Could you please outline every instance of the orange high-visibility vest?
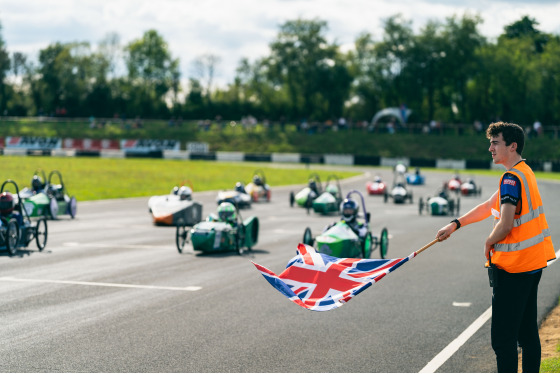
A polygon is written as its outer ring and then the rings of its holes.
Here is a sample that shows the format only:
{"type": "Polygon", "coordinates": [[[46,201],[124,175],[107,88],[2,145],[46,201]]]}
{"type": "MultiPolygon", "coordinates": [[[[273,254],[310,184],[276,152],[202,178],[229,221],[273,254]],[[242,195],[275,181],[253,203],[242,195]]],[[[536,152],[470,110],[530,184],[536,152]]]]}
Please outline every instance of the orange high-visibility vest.
{"type": "MultiPolygon", "coordinates": [[[[511,273],[518,273],[531,271],[547,267],[547,261],[557,258],[556,256],[551,238],[535,176],[532,170],[523,160],[508,171],[518,177],[521,182],[521,212],[514,215],[514,224],[512,230],[505,238],[494,245],[494,253],[491,260],[497,267],[511,273]]],[[[500,215],[500,205],[501,195],[500,190],[493,211],[495,217],[494,225],[498,222],[500,215]]],[[[499,184],[501,185],[503,179],[503,174],[499,184]]]]}

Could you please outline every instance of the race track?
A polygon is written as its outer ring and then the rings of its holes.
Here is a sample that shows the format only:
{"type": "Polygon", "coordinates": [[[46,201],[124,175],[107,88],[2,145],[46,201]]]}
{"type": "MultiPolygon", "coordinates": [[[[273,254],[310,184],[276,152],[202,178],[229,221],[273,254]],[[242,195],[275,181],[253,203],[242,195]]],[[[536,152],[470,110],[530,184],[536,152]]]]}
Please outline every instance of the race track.
{"type": "MultiPolygon", "coordinates": [[[[37,252],[34,243],[17,257],[0,252],[0,372],[419,372],[491,306],[491,291],[483,264],[483,242],[491,227],[490,219],[461,229],[445,242],[436,244],[340,308],[329,312],[310,312],[296,305],[272,288],[249,261],[254,261],[279,274],[293,255],[307,225],[315,234],[339,216],[322,217],[289,205],[289,191],[299,191],[302,186],[273,188],[271,203],[255,204],[253,208],[242,212],[244,217],[255,214],[261,222],[259,242],[253,251],[241,256],[234,253],[199,255],[189,250],[181,256],[175,248],[175,228],[153,227],[147,208],[147,198],[78,203],[78,218],[49,221],[48,243],[44,252],[37,252]]],[[[383,203],[383,196],[365,196],[368,210],[372,213],[372,233],[378,236],[383,226],[388,228],[390,236],[388,258],[404,257],[431,241],[438,229],[453,218],[418,215],[418,198],[432,194],[451,174],[435,171],[426,173],[427,185],[413,187],[414,204],[383,203]]],[[[496,372],[494,355],[490,345],[490,321],[486,323],[449,358],[439,364],[437,372],[496,372]]],[[[539,182],[556,249],[560,246],[560,218],[559,183],[539,182]]],[[[557,303],[560,292],[560,265],[556,263],[545,271],[540,287],[539,304],[541,317],[557,303]]],[[[461,197],[461,212],[465,212],[490,195],[497,187],[497,177],[477,177],[483,197],[461,197]]],[[[366,175],[342,182],[344,193],[354,188],[365,194],[365,182],[376,174],[391,182],[393,173],[388,169],[368,169],[366,175]]],[[[215,192],[195,193],[194,199],[204,204],[204,216],[216,209],[215,192]]]]}

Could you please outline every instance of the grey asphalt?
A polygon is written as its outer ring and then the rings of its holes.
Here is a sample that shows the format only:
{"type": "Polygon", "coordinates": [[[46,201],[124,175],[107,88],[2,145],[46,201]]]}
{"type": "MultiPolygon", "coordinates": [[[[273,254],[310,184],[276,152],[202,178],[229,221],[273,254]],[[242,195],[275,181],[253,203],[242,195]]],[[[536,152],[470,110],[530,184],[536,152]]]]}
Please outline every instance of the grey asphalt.
{"type": "MultiPolygon", "coordinates": [[[[340,308],[329,312],[310,312],[291,302],[271,287],[249,261],[254,261],[279,274],[294,254],[306,226],[316,234],[337,216],[307,215],[304,209],[289,206],[289,193],[303,186],[273,187],[272,202],[255,204],[253,208],[242,212],[243,216],[256,215],[261,223],[259,242],[252,251],[242,256],[232,253],[205,255],[194,253],[190,246],[182,255],[175,250],[175,228],[153,226],[147,208],[147,198],[78,203],[78,214],[75,220],[65,218],[49,223],[49,236],[46,251],[38,252],[34,244],[14,258],[0,252],[0,372],[418,372],[486,310],[491,306],[491,291],[483,264],[483,242],[492,225],[490,219],[461,229],[445,242],[436,244],[340,308]]],[[[344,193],[354,188],[365,194],[367,210],[372,214],[371,230],[377,236],[385,226],[390,234],[388,258],[404,257],[431,241],[438,229],[453,218],[418,215],[418,199],[432,194],[452,173],[426,172],[426,186],[412,186],[414,204],[398,205],[365,193],[365,182],[378,174],[390,183],[393,173],[388,169],[361,168],[365,175],[342,182],[344,193]]],[[[489,321],[437,370],[443,372],[496,372],[494,355],[490,346],[490,326],[489,321]]],[[[560,292],[560,265],[556,263],[545,271],[540,287],[539,308],[541,318],[557,303],[560,292]]],[[[560,244],[559,183],[539,181],[556,249],[560,244]]],[[[482,197],[461,197],[461,211],[465,212],[490,195],[497,187],[497,177],[479,177],[475,179],[482,187],[482,197]]],[[[215,192],[194,193],[194,198],[204,204],[204,216],[216,209],[215,192]]]]}

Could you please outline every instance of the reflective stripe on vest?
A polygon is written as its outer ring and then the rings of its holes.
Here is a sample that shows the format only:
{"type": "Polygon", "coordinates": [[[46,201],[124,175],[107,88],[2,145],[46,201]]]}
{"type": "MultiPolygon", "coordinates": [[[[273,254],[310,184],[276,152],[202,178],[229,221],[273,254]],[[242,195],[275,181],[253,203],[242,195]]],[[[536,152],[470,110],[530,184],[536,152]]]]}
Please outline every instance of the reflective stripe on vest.
{"type": "Polygon", "coordinates": [[[494,246],[494,250],[502,252],[512,252],[522,250],[531,247],[544,241],[544,238],[550,236],[550,232],[547,228],[539,234],[529,239],[522,241],[518,243],[504,244],[496,243],[494,246]]]}

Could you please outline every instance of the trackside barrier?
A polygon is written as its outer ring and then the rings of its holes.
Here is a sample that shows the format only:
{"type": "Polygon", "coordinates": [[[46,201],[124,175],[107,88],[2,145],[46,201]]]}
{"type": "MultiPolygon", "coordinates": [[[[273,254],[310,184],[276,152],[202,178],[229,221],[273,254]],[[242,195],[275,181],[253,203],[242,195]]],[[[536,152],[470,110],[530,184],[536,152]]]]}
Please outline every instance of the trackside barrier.
{"type": "MultiPolygon", "coordinates": [[[[72,157],[128,158],[133,157],[174,159],[187,160],[224,161],[241,162],[245,161],[254,162],[265,162],[288,163],[346,165],[394,167],[401,163],[410,168],[417,167],[429,167],[462,170],[471,169],[506,170],[500,165],[495,165],[492,161],[480,160],[425,159],[421,158],[389,158],[377,156],[351,155],[283,153],[271,153],[217,152],[199,152],[183,151],[175,149],[128,150],[105,148],[95,150],[95,146],[108,147],[115,147],[114,141],[106,141],[77,143],[78,148],[37,148],[29,139],[15,138],[11,141],[17,141],[18,145],[14,147],[10,146],[0,147],[0,155],[13,156],[39,156],[72,157]],[[32,146],[28,148],[21,145],[23,139],[32,146]]],[[[535,171],[554,172],[560,172],[560,161],[526,160],[530,167],[535,171]]],[[[68,146],[70,142],[65,141],[63,146],[68,146]]]]}
{"type": "Polygon", "coordinates": [[[6,155],[27,156],[27,149],[15,148],[4,148],[3,150],[3,154],[6,155]]]}
{"type": "Polygon", "coordinates": [[[271,162],[272,160],[271,156],[272,155],[268,154],[247,153],[244,156],[244,161],[253,162],[271,162]]]}
{"type": "Polygon", "coordinates": [[[271,157],[272,161],[272,162],[279,163],[299,163],[300,161],[300,154],[296,153],[272,153],[271,157]]]}
{"type": "Polygon", "coordinates": [[[230,161],[239,162],[244,161],[244,153],[242,152],[216,152],[216,160],[219,161],[230,161]]]}
{"type": "Polygon", "coordinates": [[[190,152],[188,151],[168,150],[164,150],[163,153],[163,158],[166,159],[171,159],[188,160],[190,157],[190,152]]]}
{"type": "Polygon", "coordinates": [[[381,157],[380,164],[382,166],[390,167],[394,167],[399,164],[402,164],[406,166],[410,166],[410,159],[406,158],[391,158],[381,157]]]}
{"type": "Polygon", "coordinates": [[[51,152],[51,156],[56,157],[75,157],[76,155],[76,149],[53,149],[51,152]]]}
{"type": "Polygon", "coordinates": [[[354,159],[353,155],[345,155],[331,154],[327,154],[325,155],[324,156],[324,160],[325,164],[342,165],[353,165],[354,163],[354,159]]]}
{"type": "Polygon", "coordinates": [[[466,164],[465,160],[457,160],[443,159],[439,159],[437,160],[436,161],[436,168],[453,169],[457,169],[459,170],[466,169],[466,164]]]}
{"type": "Polygon", "coordinates": [[[100,151],[100,157],[105,158],[125,158],[125,152],[122,150],[115,150],[109,149],[105,149],[100,151]]]}

